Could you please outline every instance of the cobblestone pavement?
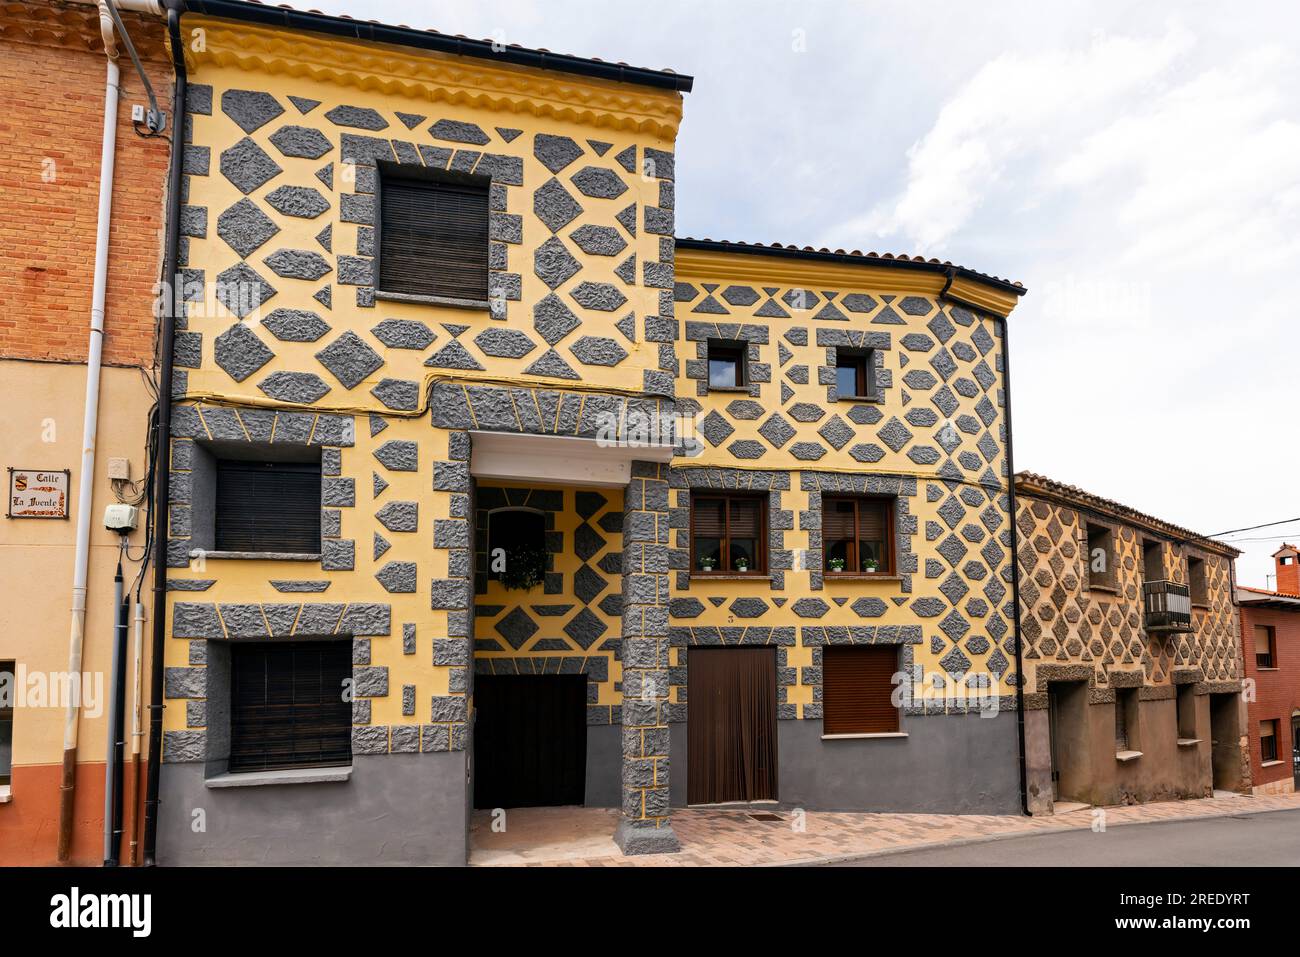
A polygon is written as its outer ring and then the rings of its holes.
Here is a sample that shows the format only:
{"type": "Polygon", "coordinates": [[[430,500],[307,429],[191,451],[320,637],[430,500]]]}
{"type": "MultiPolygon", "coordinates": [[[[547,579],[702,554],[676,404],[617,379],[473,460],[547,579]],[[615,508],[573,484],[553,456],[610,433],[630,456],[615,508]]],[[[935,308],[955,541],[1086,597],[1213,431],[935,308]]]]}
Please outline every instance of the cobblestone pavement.
{"type": "Polygon", "coordinates": [[[1107,828],[1129,824],[1226,816],[1300,808],[1300,794],[1216,796],[1204,799],[1101,808],[1082,807],[1047,817],[924,814],[807,812],[802,818],[787,809],[761,810],[701,808],[674,810],[671,822],[683,848],[676,854],[623,858],[610,839],[618,814],[608,809],[570,808],[517,809],[509,811],[507,832],[491,834],[489,818],[477,812],[472,835],[471,865],[582,866],[722,866],[777,865],[826,862],[911,848],[969,843],[1009,835],[1092,828],[1099,821],[1107,828]],[[758,820],[752,816],[776,813],[780,820],[758,820]]]}

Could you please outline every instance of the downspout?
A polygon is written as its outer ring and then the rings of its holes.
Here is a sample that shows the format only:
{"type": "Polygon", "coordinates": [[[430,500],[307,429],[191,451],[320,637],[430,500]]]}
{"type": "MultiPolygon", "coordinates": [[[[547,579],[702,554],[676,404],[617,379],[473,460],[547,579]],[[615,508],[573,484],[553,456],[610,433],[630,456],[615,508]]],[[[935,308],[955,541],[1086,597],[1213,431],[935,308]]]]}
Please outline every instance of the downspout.
{"type": "Polygon", "coordinates": [[[138,864],[138,808],[141,793],[140,770],[141,741],[144,735],[142,720],[143,682],[143,639],[144,607],[137,596],[133,604],[133,641],[131,751],[130,771],[127,780],[129,786],[125,806],[127,817],[125,828],[129,843],[127,859],[128,864],[133,867],[138,864]]]}
{"type": "MultiPolygon", "coordinates": [[[[83,424],[82,457],[78,491],[67,677],[72,680],[82,672],[91,514],[93,495],[100,379],[115,156],[119,74],[112,16],[105,5],[100,3],[100,25],[107,58],[96,237],[83,424]]],[[[65,711],[57,859],[61,863],[68,862],[72,843],[80,695],[70,694],[65,711]]]]}
{"type": "Polygon", "coordinates": [[[122,560],[126,553],[128,538],[123,534],[114,581],[114,634],[112,643],[111,670],[109,687],[107,749],[105,773],[104,844],[104,867],[119,867],[122,830],[122,796],[124,748],[125,655],[127,646],[128,606],[124,597],[124,582],[122,560]]]}
{"type": "Polygon", "coordinates": [[[172,54],[174,78],[173,101],[174,122],[168,177],[164,272],[165,299],[161,326],[159,408],[155,450],[154,521],[154,605],[150,667],[149,722],[149,746],[144,815],[143,866],[155,866],[162,737],[163,661],[164,657],[168,554],[167,540],[170,473],[170,436],[175,314],[180,294],[177,275],[184,118],[187,84],[183,45],[180,33],[180,14],[184,7],[182,0],[166,0],[169,43],[172,54]]]}
{"type": "Polygon", "coordinates": [[[1003,377],[1005,397],[1005,410],[1008,480],[1008,493],[1011,527],[1013,621],[1017,682],[1017,724],[1018,756],[1022,813],[1029,816],[1024,700],[1025,689],[1022,650],[1019,551],[1015,481],[1011,380],[1009,349],[1009,323],[1003,318],[999,320],[1002,328],[1003,377]]]}

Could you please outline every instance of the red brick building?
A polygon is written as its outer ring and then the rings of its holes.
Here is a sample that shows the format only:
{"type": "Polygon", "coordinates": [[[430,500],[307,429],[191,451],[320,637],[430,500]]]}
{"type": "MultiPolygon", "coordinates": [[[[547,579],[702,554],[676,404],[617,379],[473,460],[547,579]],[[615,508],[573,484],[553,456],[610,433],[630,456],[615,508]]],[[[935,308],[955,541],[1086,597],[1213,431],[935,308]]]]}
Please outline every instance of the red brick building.
{"type": "Polygon", "coordinates": [[[1254,695],[1248,699],[1249,732],[1254,788],[1257,793],[1282,793],[1296,790],[1300,775],[1300,552],[1295,545],[1285,544],[1274,554],[1277,586],[1274,591],[1244,587],[1237,588],[1247,678],[1253,683],[1254,695]]]}

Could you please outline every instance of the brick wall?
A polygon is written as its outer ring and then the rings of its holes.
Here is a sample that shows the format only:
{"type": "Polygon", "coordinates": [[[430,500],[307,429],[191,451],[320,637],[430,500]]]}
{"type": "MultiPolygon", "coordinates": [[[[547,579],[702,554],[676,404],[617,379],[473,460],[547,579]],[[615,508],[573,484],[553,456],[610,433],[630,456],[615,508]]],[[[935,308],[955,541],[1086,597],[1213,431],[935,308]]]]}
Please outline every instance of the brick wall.
{"type": "MultiPolygon", "coordinates": [[[[0,11],[0,223],[0,357],[60,361],[85,361],[94,257],[106,62],[93,8],[72,8],[38,4],[7,4],[0,11]]],[[[105,363],[116,365],[148,365],[153,355],[152,289],[160,276],[168,141],[137,137],[130,124],[130,104],[147,102],[142,84],[123,49],[110,265],[106,307],[105,363]]],[[[127,28],[143,58],[171,129],[171,69],[163,44],[165,28],[162,20],[123,14],[127,28]]]]}
{"type": "Polygon", "coordinates": [[[1253,783],[1258,786],[1291,778],[1293,773],[1291,764],[1292,742],[1291,715],[1300,705],[1300,611],[1267,610],[1243,604],[1241,608],[1242,637],[1247,677],[1256,682],[1256,700],[1248,704],[1249,724],[1247,729],[1251,753],[1253,783]],[[1261,670],[1256,666],[1255,625],[1272,625],[1275,630],[1275,670],[1261,670]],[[1261,768],[1260,721],[1278,719],[1278,756],[1282,763],[1268,768],[1261,768]]]}

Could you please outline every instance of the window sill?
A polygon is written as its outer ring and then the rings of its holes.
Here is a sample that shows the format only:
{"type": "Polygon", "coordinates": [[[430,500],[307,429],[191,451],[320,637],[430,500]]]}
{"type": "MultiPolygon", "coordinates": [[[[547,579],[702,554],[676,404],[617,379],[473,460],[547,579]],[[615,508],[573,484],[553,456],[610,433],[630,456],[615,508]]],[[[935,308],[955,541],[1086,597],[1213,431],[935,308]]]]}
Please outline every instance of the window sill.
{"type": "Polygon", "coordinates": [[[227,773],[205,780],[205,787],[210,788],[227,788],[259,786],[305,784],[349,781],[353,768],[350,766],[291,769],[255,772],[227,773]]]}
{"type": "Polygon", "coordinates": [[[854,740],[877,739],[887,739],[906,738],[909,736],[907,732],[884,732],[880,733],[858,733],[821,735],[821,740],[854,740]]]}
{"type": "Polygon", "coordinates": [[[880,573],[863,573],[833,572],[828,570],[823,573],[823,583],[829,583],[835,581],[865,581],[902,582],[902,576],[880,573]]]}
{"type": "Polygon", "coordinates": [[[879,395],[871,396],[839,395],[837,401],[844,402],[848,402],[878,404],[883,404],[885,400],[883,396],[879,395]]]}
{"type": "Polygon", "coordinates": [[[1117,586],[1113,586],[1101,584],[1095,584],[1089,583],[1087,591],[1100,591],[1117,596],[1120,594],[1120,590],[1117,586]]]}
{"type": "Polygon", "coordinates": [[[736,572],[732,573],[718,572],[692,572],[690,576],[692,580],[721,581],[771,581],[771,575],[766,573],[742,573],[736,572]]]}
{"type": "Polygon", "coordinates": [[[211,560],[253,560],[295,562],[315,562],[321,559],[321,553],[265,552],[223,551],[212,551],[197,549],[189,552],[190,558],[201,558],[211,560]]]}
{"type": "Polygon", "coordinates": [[[708,391],[710,393],[718,392],[723,393],[743,393],[748,394],[750,390],[750,386],[732,386],[728,387],[720,386],[709,386],[708,391]]]}
{"type": "Polygon", "coordinates": [[[0,785],[0,805],[7,804],[12,801],[12,794],[11,785],[0,785]]]}
{"type": "Polygon", "coordinates": [[[1261,762],[1261,768],[1267,768],[1275,766],[1283,765],[1285,762],[1281,760],[1275,760],[1273,761],[1261,762]]]}
{"type": "Polygon", "coordinates": [[[490,302],[486,299],[466,299],[440,296],[387,292],[376,289],[373,294],[376,300],[449,307],[463,309],[479,311],[490,311],[490,302]]]}
{"type": "Polygon", "coordinates": [[[1181,748],[1187,747],[1191,747],[1201,744],[1203,739],[1189,738],[1179,738],[1177,741],[1177,746],[1181,748]]]}
{"type": "Polygon", "coordinates": [[[1116,760],[1123,763],[1130,762],[1144,756],[1142,751],[1127,750],[1125,751],[1118,751],[1116,754],[1116,760]]]}
{"type": "Polygon", "coordinates": [[[1257,671],[1264,672],[1272,672],[1280,670],[1277,666],[1257,666],[1257,671]]]}

